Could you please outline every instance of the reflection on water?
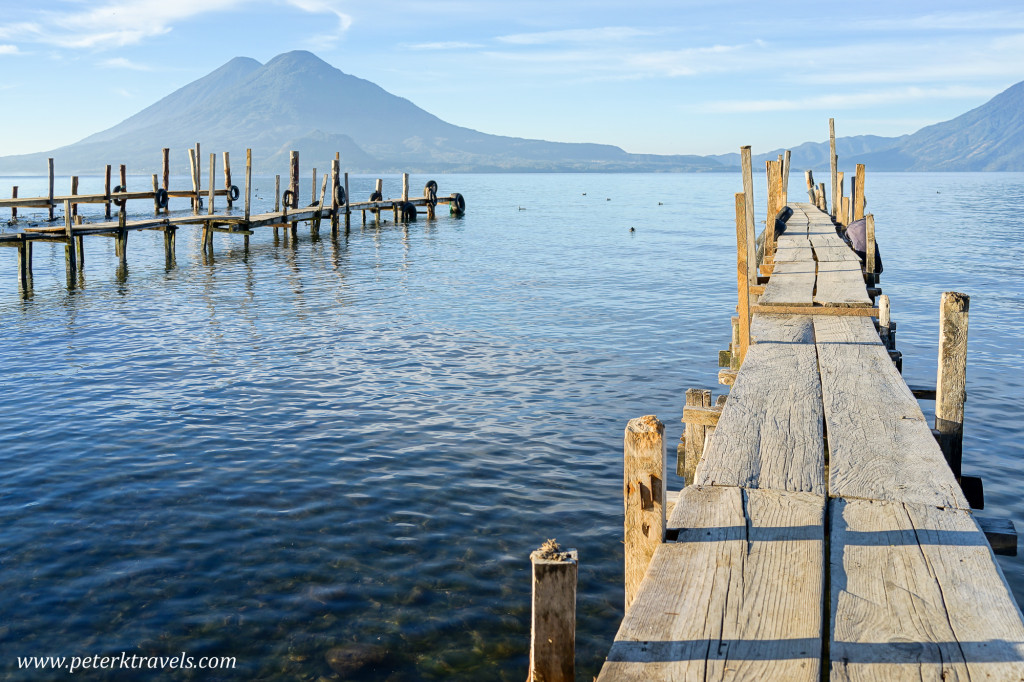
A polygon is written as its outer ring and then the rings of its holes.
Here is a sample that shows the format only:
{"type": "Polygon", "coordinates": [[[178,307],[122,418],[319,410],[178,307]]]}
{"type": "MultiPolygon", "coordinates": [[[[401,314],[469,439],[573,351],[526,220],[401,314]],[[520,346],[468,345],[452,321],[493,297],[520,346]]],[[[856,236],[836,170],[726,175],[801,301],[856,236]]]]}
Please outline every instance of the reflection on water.
{"type": "MultiPolygon", "coordinates": [[[[111,239],[86,238],[86,267],[68,289],[61,246],[37,245],[31,295],[19,297],[13,248],[0,250],[0,307],[4,328],[0,436],[0,524],[4,549],[0,580],[0,643],[13,655],[174,654],[237,656],[238,669],[220,679],[521,680],[527,670],[530,551],[549,536],[580,550],[578,658],[581,680],[598,671],[621,617],[621,438],[628,418],[655,412],[666,422],[669,443],[678,438],[683,390],[694,385],[717,389],[717,349],[727,346],[734,301],[732,175],[442,175],[440,192],[459,191],[471,202],[466,216],[399,225],[354,219],[348,233],[260,229],[245,249],[240,235],[215,234],[213,256],[204,261],[198,228],[178,231],[176,264],[166,267],[161,232],[131,234],[127,267],[119,271],[111,239]]],[[[1020,243],[1014,238],[1022,175],[869,175],[868,194],[885,260],[884,290],[891,298],[908,381],[934,381],[939,292],[955,288],[973,294],[964,472],[984,477],[989,507],[1004,516],[1024,517],[1019,489],[1021,356],[1020,243]],[[936,201],[912,206],[905,200],[928,190],[936,201]]],[[[1024,565],[1005,557],[1000,562],[1017,594],[1024,594],[1024,565]]],[[[353,197],[370,194],[373,178],[354,178],[353,197]]]]}

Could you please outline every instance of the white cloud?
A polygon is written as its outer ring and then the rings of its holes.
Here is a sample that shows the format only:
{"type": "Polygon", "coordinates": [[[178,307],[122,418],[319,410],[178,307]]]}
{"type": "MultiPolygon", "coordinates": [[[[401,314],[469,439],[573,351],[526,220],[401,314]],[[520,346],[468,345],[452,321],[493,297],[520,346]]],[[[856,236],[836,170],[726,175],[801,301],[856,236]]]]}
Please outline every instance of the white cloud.
{"type": "Polygon", "coordinates": [[[19,49],[16,45],[0,44],[0,55],[8,55],[19,54],[19,49]]]}
{"type": "Polygon", "coordinates": [[[144,64],[133,62],[127,59],[118,57],[104,60],[100,62],[100,65],[106,68],[113,68],[140,71],[153,71],[152,67],[144,64]]]}
{"type": "Polygon", "coordinates": [[[568,43],[604,43],[627,40],[633,38],[655,35],[661,32],[631,27],[600,27],[601,28],[555,30],[542,32],[513,34],[496,37],[499,42],[517,45],[534,45],[568,43]]]}
{"type": "MultiPolygon", "coordinates": [[[[58,12],[41,10],[35,14],[35,21],[0,25],[0,38],[14,38],[66,48],[90,48],[105,49],[137,44],[148,38],[169,33],[175,24],[203,14],[241,9],[245,5],[263,4],[270,0],[112,0],[79,12],[58,12]]],[[[337,28],[328,35],[336,39],[351,27],[351,17],[340,9],[339,3],[333,0],[280,0],[285,4],[306,13],[333,15],[337,20],[337,28]]]]}

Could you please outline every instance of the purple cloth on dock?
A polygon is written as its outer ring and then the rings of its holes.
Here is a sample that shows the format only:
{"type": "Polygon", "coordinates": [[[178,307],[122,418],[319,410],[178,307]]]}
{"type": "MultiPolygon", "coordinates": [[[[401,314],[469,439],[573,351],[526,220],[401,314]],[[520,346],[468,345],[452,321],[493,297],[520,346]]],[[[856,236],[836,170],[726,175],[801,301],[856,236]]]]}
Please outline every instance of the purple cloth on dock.
{"type": "MultiPolygon", "coordinates": [[[[866,223],[865,219],[859,219],[850,223],[846,230],[845,235],[846,239],[850,242],[852,248],[860,258],[863,264],[866,258],[866,223]]],[[[882,262],[876,240],[875,249],[875,273],[882,273],[882,262]]]]}

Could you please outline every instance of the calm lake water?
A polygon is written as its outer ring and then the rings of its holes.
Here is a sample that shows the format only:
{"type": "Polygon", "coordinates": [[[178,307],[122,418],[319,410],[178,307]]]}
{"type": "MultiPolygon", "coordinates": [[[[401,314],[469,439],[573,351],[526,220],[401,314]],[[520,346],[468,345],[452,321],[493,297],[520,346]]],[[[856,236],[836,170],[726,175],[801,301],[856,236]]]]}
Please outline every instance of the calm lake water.
{"type": "MultiPolygon", "coordinates": [[[[465,217],[361,227],[333,240],[326,224],[317,239],[303,226],[294,242],[260,230],[245,252],[240,236],[215,235],[213,263],[203,263],[196,227],[179,231],[176,267],[166,269],[160,233],[130,234],[127,271],[118,271],[113,239],[87,237],[85,271],[72,290],[66,284],[62,246],[36,245],[31,295],[18,294],[15,249],[0,249],[0,411],[0,667],[12,679],[52,679],[16,671],[16,656],[166,655],[237,656],[236,670],[214,674],[166,672],[165,679],[523,680],[529,645],[529,553],[550,536],[579,551],[578,678],[589,680],[599,669],[622,616],[621,435],[628,418],[654,412],[664,421],[669,444],[678,441],[684,389],[704,386],[719,394],[717,351],[728,346],[735,293],[733,194],[741,185],[738,175],[439,175],[440,193],[461,192],[469,204],[465,217]]],[[[940,292],[955,289],[972,295],[964,472],[984,478],[988,513],[1024,522],[1022,393],[1024,388],[1024,248],[1020,239],[1024,174],[868,174],[868,210],[873,211],[908,383],[935,383],[940,292]]],[[[1024,558],[999,558],[1018,601],[1024,596],[1024,558]]],[[[0,178],[0,192],[17,183],[21,197],[43,192],[40,179],[0,178]]],[[[355,199],[368,198],[373,179],[356,176],[351,183],[355,199]]],[[[259,178],[257,196],[272,200],[273,179],[259,178]]],[[[400,194],[400,178],[387,177],[384,195],[400,194]]],[[[793,174],[793,199],[804,198],[802,174],[793,174]]],[[[756,188],[759,221],[764,219],[764,183],[756,188]]],[[[82,179],[82,192],[98,191],[99,179],[82,179]]]]}

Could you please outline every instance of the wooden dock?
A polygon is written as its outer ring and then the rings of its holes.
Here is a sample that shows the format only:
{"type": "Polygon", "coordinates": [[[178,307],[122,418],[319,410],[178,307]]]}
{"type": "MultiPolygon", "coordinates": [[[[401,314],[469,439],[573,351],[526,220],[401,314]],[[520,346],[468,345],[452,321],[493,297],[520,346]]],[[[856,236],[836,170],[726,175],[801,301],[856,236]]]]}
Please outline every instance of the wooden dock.
{"type": "Polygon", "coordinates": [[[128,234],[132,232],[152,230],[164,232],[165,257],[168,268],[175,264],[175,233],[182,226],[197,226],[203,229],[203,254],[212,253],[214,232],[242,236],[246,248],[255,229],[266,227],[289,230],[295,236],[299,222],[308,223],[315,234],[324,220],[328,221],[335,236],[343,225],[348,230],[353,212],[360,212],[363,226],[369,214],[378,225],[382,214],[391,213],[395,223],[415,220],[422,209],[429,220],[436,217],[436,205],[448,205],[451,215],[463,215],[466,205],[461,193],[439,196],[437,182],[427,181],[421,197],[410,196],[408,173],[402,175],[402,190],[400,198],[383,197],[383,179],[376,179],[375,189],[367,201],[351,202],[348,173],[340,172],[340,155],[336,155],[329,174],[312,169],[312,191],[309,205],[299,205],[299,153],[290,152],[288,187],[282,194],[280,174],[275,179],[274,211],[251,214],[252,188],[251,149],[246,154],[244,190],[232,184],[230,156],[223,152],[223,188],[216,188],[217,154],[210,154],[206,189],[200,171],[200,145],[188,150],[191,172],[191,189],[170,188],[169,149],[162,149],[162,184],[158,175],[152,174],[152,189],[128,192],[126,166],[120,165],[120,184],[111,188],[111,165],[106,166],[103,194],[79,194],[79,177],[72,177],[69,195],[56,195],[54,187],[54,159],[48,160],[48,195],[37,197],[18,197],[18,187],[13,187],[11,199],[0,199],[0,208],[12,211],[8,226],[19,228],[18,208],[47,208],[49,225],[34,225],[0,233],[0,247],[18,248],[18,280],[21,291],[28,291],[32,285],[33,243],[40,242],[64,243],[68,287],[75,286],[76,274],[85,263],[84,236],[104,236],[116,239],[116,252],[122,265],[126,263],[128,234]],[[78,213],[80,204],[105,204],[104,220],[86,223],[78,213]],[[141,200],[153,204],[153,217],[128,219],[127,203],[141,200]],[[170,216],[170,199],[188,198],[192,213],[170,216]],[[216,212],[218,199],[223,201],[224,212],[216,212]],[[233,209],[234,201],[242,201],[241,210],[233,209]],[[63,221],[54,211],[63,206],[63,221]],[[111,205],[118,207],[116,220],[111,212],[111,205]]]}
{"type": "Polygon", "coordinates": [[[789,203],[784,187],[775,186],[769,161],[769,216],[777,216],[776,227],[766,230],[761,261],[753,256],[754,229],[748,189],[736,196],[738,316],[724,382],[733,384],[727,397],[712,407],[709,391],[688,391],[680,469],[688,480],[676,498],[666,490],[664,427],[653,415],[631,420],[625,435],[626,613],[599,677],[599,682],[681,680],[1024,680],[1024,621],[966,495],[969,477],[961,477],[957,433],[962,434],[968,297],[949,293],[943,299],[940,373],[935,392],[916,391],[937,401],[934,430],[898,370],[887,298],[881,295],[874,269],[873,218],[865,268],[836,228],[863,217],[863,167],[858,167],[855,190],[836,219],[821,210],[825,192],[808,177],[809,203],[789,203]]]}

